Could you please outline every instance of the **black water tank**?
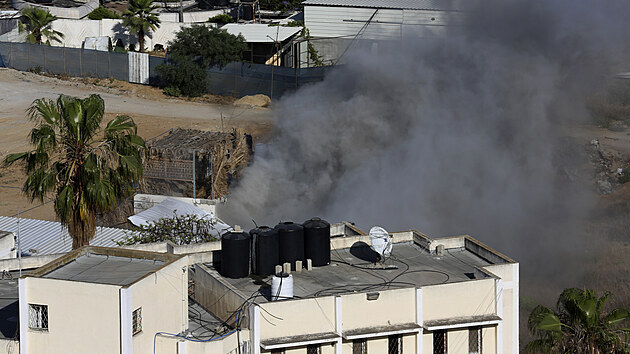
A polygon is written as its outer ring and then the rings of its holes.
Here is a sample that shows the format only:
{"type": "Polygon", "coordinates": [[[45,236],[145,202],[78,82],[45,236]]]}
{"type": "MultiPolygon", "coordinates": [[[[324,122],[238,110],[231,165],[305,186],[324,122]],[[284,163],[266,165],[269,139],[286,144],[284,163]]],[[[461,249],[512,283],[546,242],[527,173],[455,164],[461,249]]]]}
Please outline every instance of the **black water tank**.
{"type": "Polygon", "coordinates": [[[295,270],[295,261],[299,260],[304,261],[304,234],[302,225],[296,224],[292,222],[284,222],[276,225],[275,229],[278,230],[280,245],[279,247],[280,263],[284,263],[286,262],[291,263],[291,268],[295,270]]]}
{"type": "Polygon", "coordinates": [[[281,264],[279,260],[279,235],[276,229],[265,226],[261,226],[249,231],[252,238],[252,273],[263,276],[271,275],[275,273],[275,266],[281,264]]]}
{"type": "Polygon", "coordinates": [[[305,256],[306,259],[312,259],[312,266],[322,266],[330,264],[330,254],[331,250],[330,243],[330,225],[328,222],[317,217],[315,217],[303,223],[304,234],[305,256]]]}
{"type": "Polygon", "coordinates": [[[243,278],[249,276],[250,250],[250,235],[245,232],[238,232],[232,231],[223,235],[221,239],[221,275],[230,278],[243,278]]]}

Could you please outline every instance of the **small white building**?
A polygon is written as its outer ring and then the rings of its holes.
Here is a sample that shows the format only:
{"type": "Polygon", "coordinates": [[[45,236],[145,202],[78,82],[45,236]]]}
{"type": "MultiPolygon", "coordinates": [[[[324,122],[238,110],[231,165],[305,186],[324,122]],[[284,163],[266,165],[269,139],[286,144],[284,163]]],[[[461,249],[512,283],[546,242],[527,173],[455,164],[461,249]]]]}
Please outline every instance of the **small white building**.
{"type": "MultiPolygon", "coordinates": [[[[304,8],[304,22],[310,33],[312,45],[324,59],[328,63],[336,63],[350,44],[355,41],[362,42],[351,44],[367,46],[373,48],[377,47],[378,41],[387,40],[398,40],[412,36],[423,38],[433,38],[445,35],[448,30],[456,29],[465,19],[465,12],[475,5],[476,0],[428,0],[422,1],[408,0],[307,0],[303,2],[304,8]]],[[[301,63],[309,63],[309,58],[303,57],[301,63]]]]}

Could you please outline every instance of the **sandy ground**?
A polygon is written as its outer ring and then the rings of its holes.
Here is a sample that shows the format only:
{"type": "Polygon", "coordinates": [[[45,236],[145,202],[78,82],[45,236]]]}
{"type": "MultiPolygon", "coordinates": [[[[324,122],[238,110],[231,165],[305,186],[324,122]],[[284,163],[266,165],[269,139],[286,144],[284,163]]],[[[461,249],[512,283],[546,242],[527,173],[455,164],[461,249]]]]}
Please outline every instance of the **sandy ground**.
{"type": "MultiPolygon", "coordinates": [[[[138,125],[139,135],[146,139],[151,138],[177,127],[214,131],[239,127],[244,129],[254,136],[255,141],[263,139],[274,127],[271,109],[252,107],[232,106],[233,99],[216,96],[209,96],[192,100],[176,99],[163,95],[160,89],[118,81],[83,79],[61,79],[12,70],[0,70],[0,160],[9,153],[25,151],[29,149],[27,137],[32,125],[26,116],[25,111],[34,100],[42,97],[54,99],[60,94],[84,97],[93,93],[99,94],[105,101],[106,121],[120,114],[130,115],[138,125]]],[[[17,167],[0,168],[0,215],[16,215],[19,209],[24,217],[48,220],[55,220],[51,202],[38,208],[39,201],[32,203],[23,196],[19,188],[24,180],[24,175],[17,167]]]]}

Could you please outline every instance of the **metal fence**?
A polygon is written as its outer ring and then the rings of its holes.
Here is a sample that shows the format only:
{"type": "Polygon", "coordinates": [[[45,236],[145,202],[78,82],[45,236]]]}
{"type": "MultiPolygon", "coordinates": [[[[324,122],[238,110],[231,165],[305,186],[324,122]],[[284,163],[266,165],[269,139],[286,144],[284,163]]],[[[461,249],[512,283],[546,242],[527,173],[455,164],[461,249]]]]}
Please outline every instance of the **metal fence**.
{"type": "MultiPolygon", "coordinates": [[[[129,82],[129,59],[127,53],[109,52],[85,49],[59,47],[22,43],[0,42],[0,67],[4,66],[25,71],[34,71],[60,75],[97,77],[102,78],[112,78],[129,82]]],[[[263,94],[276,98],[310,83],[321,81],[330,67],[300,68],[293,68],[238,62],[233,62],[222,68],[214,67],[208,69],[208,93],[222,95],[231,95],[239,97],[246,95],[263,94]]],[[[156,67],[166,62],[164,58],[150,56],[148,61],[150,84],[158,84],[156,67]]]]}
{"type": "Polygon", "coordinates": [[[105,78],[111,78],[128,81],[129,77],[129,70],[127,54],[84,49],[60,47],[22,43],[0,42],[0,57],[5,66],[24,71],[36,71],[59,75],[82,76],[105,78]]]}

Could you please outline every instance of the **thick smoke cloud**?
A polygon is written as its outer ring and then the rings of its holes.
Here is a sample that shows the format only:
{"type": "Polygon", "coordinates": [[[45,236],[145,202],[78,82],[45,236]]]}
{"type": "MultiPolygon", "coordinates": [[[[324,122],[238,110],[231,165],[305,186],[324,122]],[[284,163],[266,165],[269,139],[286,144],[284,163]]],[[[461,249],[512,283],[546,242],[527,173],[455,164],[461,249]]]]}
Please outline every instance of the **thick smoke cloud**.
{"type": "Polygon", "coordinates": [[[567,272],[578,259],[583,240],[580,220],[588,215],[593,199],[589,192],[594,188],[573,175],[586,162],[581,145],[564,138],[564,128],[587,120],[584,97],[618,70],[622,70],[629,26],[630,3],[623,1],[546,1],[480,1],[480,7],[471,11],[467,23],[454,34],[435,40],[406,38],[403,42],[380,43],[378,52],[354,50],[345,55],[347,65],[335,69],[324,81],[283,98],[276,106],[277,126],[274,139],[259,151],[228,201],[229,219],[248,227],[252,218],[259,224],[273,225],[281,220],[302,221],[316,215],[334,222],[349,220],[366,229],[375,224],[393,231],[415,228],[434,237],[468,233],[526,264],[525,276],[542,271],[567,272]]]}

